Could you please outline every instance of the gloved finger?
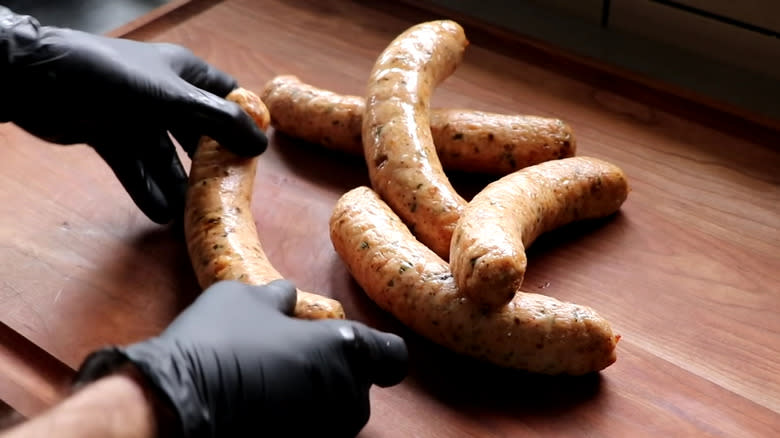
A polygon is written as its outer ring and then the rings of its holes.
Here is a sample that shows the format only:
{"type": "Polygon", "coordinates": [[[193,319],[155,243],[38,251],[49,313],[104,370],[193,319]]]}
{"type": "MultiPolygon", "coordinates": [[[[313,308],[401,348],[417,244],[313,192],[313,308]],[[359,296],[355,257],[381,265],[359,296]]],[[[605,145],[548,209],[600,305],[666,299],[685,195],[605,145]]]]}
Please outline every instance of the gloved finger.
{"type": "Polygon", "coordinates": [[[221,97],[225,97],[230,92],[237,87],[237,81],[231,76],[215,67],[196,55],[190,50],[182,46],[173,44],[163,43],[158,43],[157,48],[167,56],[171,63],[171,66],[182,79],[198,88],[202,89],[221,97]]]}
{"type": "Polygon", "coordinates": [[[267,138],[248,114],[236,104],[228,101],[208,92],[193,87],[189,92],[185,92],[181,98],[176,100],[174,107],[169,110],[167,114],[174,114],[173,126],[189,126],[198,127],[199,132],[212,138],[231,151],[241,156],[254,156],[263,153],[267,146],[267,138]]]}
{"type": "Polygon", "coordinates": [[[149,174],[142,161],[123,152],[115,152],[114,147],[122,148],[117,144],[109,147],[94,146],[95,150],[110,167],[137,207],[152,221],[159,224],[166,224],[171,221],[172,216],[165,196],[149,174]]]}
{"type": "Polygon", "coordinates": [[[236,79],[226,73],[207,63],[193,54],[188,61],[187,65],[180,73],[180,77],[189,83],[195,86],[218,96],[223,97],[227,96],[231,91],[237,87],[237,83],[236,79]]]}
{"type": "Polygon", "coordinates": [[[170,132],[173,137],[187,154],[191,158],[192,158],[201,138],[204,137],[198,131],[193,131],[192,127],[170,127],[170,132]]]}
{"type": "Polygon", "coordinates": [[[292,315],[297,299],[297,292],[295,286],[287,280],[277,280],[264,285],[253,285],[233,280],[223,280],[215,283],[208,287],[198,298],[193,305],[213,309],[219,307],[218,303],[224,303],[228,302],[244,313],[250,313],[254,319],[257,313],[253,306],[258,305],[272,308],[288,315],[292,315]]]}
{"type": "Polygon", "coordinates": [[[407,374],[408,360],[408,351],[404,340],[397,335],[376,330],[352,320],[348,325],[340,329],[341,334],[347,342],[347,346],[352,349],[352,357],[364,366],[372,383],[382,387],[392,386],[401,382],[407,374]]]}
{"type": "Polygon", "coordinates": [[[144,167],[152,181],[159,189],[166,201],[169,213],[173,219],[179,219],[183,217],[185,198],[188,182],[188,177],[176,152],[176,148],[166,132],[163,131],[157,134],[152,134],[146,139],[140,138],[136,139],[136,146],[142,156],[144,167]]]}
{"type": "Polygon", "coordinates": [[[251,286],[253,289],[253,295],[256,299],[273,308],[274,308],[287,315],[292,316],[297,302],[297,290],[293,283],[287,280],[281,279],[270,282],[263,286],[251,286]]]}

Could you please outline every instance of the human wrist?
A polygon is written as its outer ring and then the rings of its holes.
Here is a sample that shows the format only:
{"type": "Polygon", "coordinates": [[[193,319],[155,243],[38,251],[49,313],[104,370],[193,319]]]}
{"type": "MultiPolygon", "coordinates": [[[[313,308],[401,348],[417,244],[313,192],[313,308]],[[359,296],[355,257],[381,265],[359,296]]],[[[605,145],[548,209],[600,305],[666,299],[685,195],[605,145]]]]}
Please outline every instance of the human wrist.
{"type": "MultiPolygon", "coordinates": [[[[176,438],[184,435],[182,431],[182,423],[180,409],[170,395],[171,390],[165,380],[156,376],[156,370],[150,367],[147,362],[137,356],[136,349],[137,344],[127,348],[109,347],[98,350],[89,355],[81,366],[74,380],[74,388],[78,389],[93,382],[112,376],[121,376],[127,379],[132,379],[139,388],[143,389],[149,405],[153,408],[158,432],[157,436],[172,437],[176,438]],[[128,353],[129,350],[136,354],[128,353]]],[[[160,358],[165,355],[159,354],[160,358]]]]}
{"type": "Polygon", "coordinates": [[[121,372],[104,377],[83,388],[73,396],[71,410],[75,411],[92,412],[96,415],[104,416],[102,429],[106,436],[159,437],[154,405],[145,388],[137,379],[126,373],[121,372]]]}
{"type": "Polygon", "coordinates": [[[211,436],[211,415],[207,412],[208,408],[201,400],[193,382],[193,378],[187,366],[189,361],[179,355],[176,349],[160,338],[156,337],[125,347],[110,346],[96,351],[89,355],[81,366],[75,378],[75,385],[79,386],[126,369],[130,365],[143,379],[143,383],[156,396],[156,400],[172,413],[172,421],[163,425],[170,426],[171,431],[169,436],[195,438],[211,436]]]}
{"type": "Polygon", "coordinates": [[[167,437],[165,430],[157,426],[164,424],[163,415],[157,413],[156,403],[139,377],[123,370],[98,379],[83,386],[50,410],[14,427],[1,436],[5,438],[44,438],[51,437],[53,433],[60,438],[146,438],[167,437]]]}
{"type": "Polygon", "coordinates": [[[129,362],[114,373],[112,376],[124,379],[129,383],[133,385],[136,390],[140,392],[151,415],[152,425],[155,431],[155,436],[163,438],[177,438],[182,436],[181,425],[177,414],[175,410],[171,405],[149,381],[133,364],[129,362]]]}

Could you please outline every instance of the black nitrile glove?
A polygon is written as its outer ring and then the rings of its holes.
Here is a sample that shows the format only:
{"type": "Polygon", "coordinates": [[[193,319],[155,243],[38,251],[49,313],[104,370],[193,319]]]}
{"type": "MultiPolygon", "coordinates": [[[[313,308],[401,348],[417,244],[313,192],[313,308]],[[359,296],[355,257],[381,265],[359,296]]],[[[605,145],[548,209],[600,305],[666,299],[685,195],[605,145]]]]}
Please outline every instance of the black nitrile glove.
{"type": "Polygon", "coordinates": [[[109,164],[138,207],[152,220],[158,223],[166,223],[182,215],[187,177],[169,137],[169,131],[191,157],[201,136],[207,134],[237,154],[256,155],[264,152],[267,141],[265,135],[239,106],[223,99],[237,84],[233,78],[208,64],[183,47],[169,44],[147,43],[104,37],[68,29],[40,26],[33,18],[13,14],[0,6],[0,92],[3,96],[0,111],[0,121],[11,121],[38,137],[59,144],[88,143],[109,164]]]}
{"type": "Polygon", "coordinates": [[[291,318],[296,298],[295,287],[284,279],[259,287],[233,282],[218,283],[207,290],[158,337],[124,348],[108,348],[92,354],[81,368],[77,381],[91,381],[130,361],[168,399],[179,415],[185,437],[306,437],[310,436],[349,437],[356,435],[369,419],[369,389],[372,384],[387,386],[399,383],[406,374],[407,351],[403,340],[397,336],[377,331],[357,322],[341,320],[309,321],[291,318]]]}

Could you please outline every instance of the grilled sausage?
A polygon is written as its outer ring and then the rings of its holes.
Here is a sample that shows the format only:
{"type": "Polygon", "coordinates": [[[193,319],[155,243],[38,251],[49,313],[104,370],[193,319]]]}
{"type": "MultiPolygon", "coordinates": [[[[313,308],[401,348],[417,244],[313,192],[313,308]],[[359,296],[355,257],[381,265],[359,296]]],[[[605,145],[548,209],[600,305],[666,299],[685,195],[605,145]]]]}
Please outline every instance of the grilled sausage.
{"type": "Polygon", "coordinates": [[[616,360],[615,348],[620,336],[614,335],[608,322],[589,307],[563,302],[547,296],[520,292],[505,306],[490,312],[458,290],[447,263],[414,238],[398,216],[368,187],[359,187],[348,192],[338,201],[330,220],[330,235],[334,247],[352,275],[372,300],[419,334],[449,349],[503,366],[542,373],[579,375],[603,369],[616,360]]]}
{"type": "Polygon", "coordinates": [[[443,258],[448,258],[452,232],[466,201],[456,193],[443,171],[431,138],[429,115],[430,97],[434,87],[452,73],[462,58],[467,42],[462,28],[455,22],[444,20],[424,23],[411,27],[396,38],[379,56],[373,68],[368,82],[366,105],[362,127],[364,153],[373,188],[414,231],[418,238],[443,258]]]}
{"type": "MultiPolygon", "coordinates": [[[[438,157],[444,169],[460,171],[503,175],[524,167],[550,160],[573,156],[576,151],[576,142],[571,128],[560,119],[523,115],[508,115],[461,109],[431,109],[430,124],[432,137],[438,157]]],[[[266,83],[261,98],[270,110],[273,128],[290,136],[352,154],[363,154],[361,130],[366,101],[360,96],[342,95],[301,82],[296,76],[284,75],[274,78],[266,83]]]]}
{"type": "MultiPolygon", "coordinates": [[[[236,156],[208,137],[202,137],[192,161],[185,211],[185,233],[189,254],[200,285],[204,289],[215,282],[222,280],[236,280],[251,284],[264,284],[283,277],[274,268],[265,254],[260,243],[250,207],[251,195],[256,169],[257,158],[248,158],[236,156]]],[[[299,290],[295,313],[297,317],[309,319],[330,318],[345,318],[341,304],[335,300],[299,290]]],[[[269,120],[268,111],[257,96],[243,89],[237,89],[229,94],[228,99],[237,103],[250,114],[262,129],[268,128],[269,120]]]]}
{"type": "Polygon", "coordinates": [[[454,231],[450,252],[450,265],[459,290],[465,295],[487,307],[499,307],[510,301],[522,283],[527,263],[525,250],[540,234],[577,220],[599,218],[615,213],[626,199],[629,189],[626,177],[620,168],[610,163],[590,157],[574,157],[566,159],[546,162],[517,171],[490,184],[473,198],[463,211],[454,231]]]}

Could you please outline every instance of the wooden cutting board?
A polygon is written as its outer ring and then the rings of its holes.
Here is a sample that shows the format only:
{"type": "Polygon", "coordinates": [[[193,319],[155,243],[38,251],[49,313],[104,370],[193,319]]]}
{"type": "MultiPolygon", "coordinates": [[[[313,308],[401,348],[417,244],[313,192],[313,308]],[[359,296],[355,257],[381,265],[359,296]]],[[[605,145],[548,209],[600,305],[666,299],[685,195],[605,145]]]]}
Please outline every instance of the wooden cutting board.
{"type": "MultiPolygon", "coordinates": [[[[364,297],[329,244],[327,223],[333,205],[343,192],[369,181],[363,160],[304,144],[270,130],[271,147],[260,159],[252,209],[267,253],[278,269],[301,288],[341,299],[350,318],[403,335],[410,347],[410,375],[400,386],[372,390],[372,416],[361,437],[568,436],[773,436],[780,433],[780,154],[771,136],[748,129],[738,120],[701,115],[693,121],[678,112],[673,100],[645,99],[640,92],[628,93],[603,77],[593,82],[554,57],[538,58],[500,42],[478,37],[468,49],[463,65],[436,92],[433,105],[560,117],[574,126],[580,155],[602,157],[623,167],[633,188],[620,213],[607,220],[567,228],[544,237],[530,248],[525,289],[595,307],[623,337],[618,348],[618,361],[600,374],[581,378],[551,378],[500,370],[449,353],[410,332],[364,297]]],[[[156,334],[199,293],[179,229],[153,225],[138,212],[107,167],[87,146],[58,147],[36,140],[8,123],[0,128],[0,319],[16,336],[52,356],[46,363],[63,363],[73,370],[90,351],[107,343],[130,343],[156,334]]],[[[128,34],[132,38],[183,44],[237,78],[243,87],[258,90],[275,74],[295,74],[307,82],[343,93],[362,94],[373,60],[389,41],[410,25],[435,17],[407,6],[390,7],[379,1],[196,0],[128,34]]],[[[452,182],[468,198],[492,178],[453,173],[452,182]]],[[[24,396],[9,400],[0,384],[0,397],[27,416],[44,401],[22,412],[24,396]]],[[[26,375],[7,371],[4,361],[0,378],[24,387],[26,375]]],[[[54,373],[42,382],[60,382],[64,373],[54,373]]]]}

